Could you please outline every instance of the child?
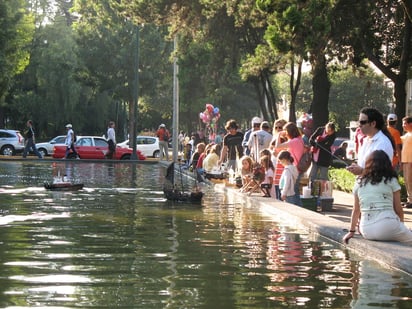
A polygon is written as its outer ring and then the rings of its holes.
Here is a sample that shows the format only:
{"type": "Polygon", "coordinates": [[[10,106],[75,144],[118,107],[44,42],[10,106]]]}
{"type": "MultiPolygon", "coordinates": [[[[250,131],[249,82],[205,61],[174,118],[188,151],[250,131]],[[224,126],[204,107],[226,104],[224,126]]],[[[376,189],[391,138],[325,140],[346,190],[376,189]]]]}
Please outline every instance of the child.
{"type": "Polygon", "coordinates": [[[299,174],[297,168],[293,164],[294,160],[290,152],[283,149],[278,155],[278,159],[284,167],[280,181],[279,185],[281,192],[281,199],[287,202],[292,204],[299,205],[299,200],[298,202],[295,195],[295,191],[294,187],[299,174]]]}
{"type": "Polygon", "coordinates": [[[272,185],[274,176],[274,167],[270,157],[271,156],[265,155],[261,157],[260,162],[263,167],[264,167],[265,171],[265,177],[262,183],[261,184],[261,188],[264,193],[263,197],[275,197],[275,187],[272,185]]]}
{"type": "Polygon", "coordinates": [[[253,176],[253,162],[252,157],[244,155],[240,160],[241,168],[240,173],[241,171],[242,183],[242,187],[240,188],[240,192],[248,192],[251,181],[253,176]]]}

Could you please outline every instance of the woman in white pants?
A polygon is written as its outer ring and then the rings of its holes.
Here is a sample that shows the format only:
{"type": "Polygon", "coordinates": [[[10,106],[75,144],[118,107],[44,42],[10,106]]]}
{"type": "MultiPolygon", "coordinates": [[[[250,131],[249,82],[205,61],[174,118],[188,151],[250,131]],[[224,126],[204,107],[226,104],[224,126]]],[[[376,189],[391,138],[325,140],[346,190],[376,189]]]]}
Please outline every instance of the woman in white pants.
{"type": "Polygon", "coordinates": [[[400,192],[401,188],[397,179],[397,175],[387,154],[381,150],[374,150],[368,157],[362,173],[358,179],[354,189],[355,202],[351,217],[351,223],[349,232],[343,237],[343,241],[347,243],[355,234],[358,223],[360,232],[364,239],[386,241],[397,241],[410,244],[412,245],[412,231],[407,228],[403,222],[404,218],[403,209],[401,205],[400,192]]]}

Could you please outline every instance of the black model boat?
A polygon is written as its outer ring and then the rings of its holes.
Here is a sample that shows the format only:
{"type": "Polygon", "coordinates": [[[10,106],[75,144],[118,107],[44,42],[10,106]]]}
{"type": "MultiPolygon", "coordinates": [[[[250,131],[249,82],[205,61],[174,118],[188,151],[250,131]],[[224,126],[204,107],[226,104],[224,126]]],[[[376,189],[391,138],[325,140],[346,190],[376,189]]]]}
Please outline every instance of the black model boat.
{"type": "MultiPolygon", "coordinates": [[[[177,185],[175,181],[175,167],[173,162],[168,167],[166,172],[165,181],[163,189],[166,199],[172,201],[180,202],[199,203],[202,201],[203,193],[196,184],[191,191],[184,190],[182,178],[181,181],[180,186],[177,185]]],[[[181,176],[183,174],[180,172],[181,176]]]]}
{"type": "Polygon", "coordinates": [[[45,189],[55,191],[75,191],[83,189],[84,185],[85,184],[78,183],[74,184],[70,182],[52,182],[54,183],[45,182],[44,185],[45,189]]]}

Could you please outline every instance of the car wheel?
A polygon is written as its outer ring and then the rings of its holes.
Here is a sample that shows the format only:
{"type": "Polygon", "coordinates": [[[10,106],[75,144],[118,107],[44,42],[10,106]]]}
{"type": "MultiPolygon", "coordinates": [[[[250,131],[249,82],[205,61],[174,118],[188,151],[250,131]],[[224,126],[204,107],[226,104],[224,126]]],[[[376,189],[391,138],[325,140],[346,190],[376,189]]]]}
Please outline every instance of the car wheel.
{"type": "Polygon", "coordinates": [[[42,148],[38,149],[38,151],[42,156],[43,158],[48,155],[47,150],[45,148],[42,148]]]}
{"type": "Polygon", "coordinates": [[[0,152],[1,152],[2,155],[7,156],[11,156],[15,154],[15,151],[13,146],[10,145],[6,145],[2,147],[0,152]]]}
{"type": "Polygon", "coordinates": [[[122,156],[121,159],[122,160],[130,160],[131,156],[132,155],[126,154],[122,156]]]}
{"type": "Polygon", "coordinates": [[[160,151],[158,150],[156,150],[153,155],[154,158],[159,158],[160,156],[160,151]]]}

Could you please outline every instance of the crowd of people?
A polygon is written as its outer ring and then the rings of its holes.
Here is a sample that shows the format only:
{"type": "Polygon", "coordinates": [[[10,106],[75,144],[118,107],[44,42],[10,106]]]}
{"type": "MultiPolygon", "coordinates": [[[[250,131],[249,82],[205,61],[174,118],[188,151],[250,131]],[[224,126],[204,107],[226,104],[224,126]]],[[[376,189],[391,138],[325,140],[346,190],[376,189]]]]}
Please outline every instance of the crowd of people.
{"type": "Polygon", "coordinates": [[[215,140],[208,143],[200,139],[196,142],[196,136],[192,135],[189,141],[184,139],[183,133],[179,134],[179,141],[183,141],[179,148],[184,154],[183,161],[187,168],[206,174],[216,171],[226,172],[230,176],[238,179],[237,183],[241,192],[250,193],[259,192],[265,197],[286,201],[301,206],[300,193],[300,182],[303,176],[307,171],[298,165],[306,150],[317,153],[313,156],[311,180],[322,179],[328,180],[328,169],[332,161],[331,146],[336,136],[335,125],[330,122],[314,131],[283,119],[279,119],[274,122],[273,127],[269,123],[256,116],[252,118],[250,129],[243,132],[236,121],[232,119],[228,120],[225,125],[226,134],[219,134],[215,140]]]}
{"type": "MultiPolygon", "coordinates": [[[[178,136],[179,150],[183,155],[182,162],[188,169],[205,174],[216,172],[229,173],[231,178],[237,178],[236,184],[240,187],[240,191],[248,194],[259,192],[264,197],[276,199],[301,206],[300,182],[306,172],[311,183],[317,180],[328,180],[328,173],[334,157],[345,161],[347,143],[343,142],[333,155],[330,149],[337,135],[334,122],[330,122],[313,130],[312,125],[301,125],[281,119],[276,120],[271,128],[270,123],[256,116],[251,119],[251,128],[243,132],[236,121],[232,119],[227,121],[225,127],[226,133],[220,131],[212,141],[207,141],[202,130],[188,136],[181,131],[178,136]],[[310,152],[311,166],[309,171],[303,167],[302,160],[310,152]]],[[[412,232],[403,224],[403,208],[412,208],[412,116],[402,117],[403,136],[396,128],[398,120],[396,114],[389,114],[385,120],[382,113],[374,108],[366,107],[360,111],[355,137],[357,160],[345,168],[357,177],[353,191],[354,202],[349,231],[343,238],[346,243],[353,237],[357,230],[364,238],[374,240],[393,240],[412,244],[412,232]],[[408,200],[401,202],[398,172],[403,174],[408,200]]],[[[165,125],[161,124],[155,134],[159,139],[161,159],[169,160],[168,143],[171,136],[165,125]]],[[[35,145],[35,133],[32,120],[28,120],[23,158],[31,151],[42,158],[35,145]]],[[[111,120],[108,124],[107,135],[109,146],[107,159],[113,158],[116,148],[115,123],[111,120]]],[[[70,152],[76,153],[74,146],[76,137],[71,124],[66,124],[66,158],[70,152]]]]}
{"type": "MultiPolygon", "coordinates": [[[[309,181],[328,180],[328,172],[334,158],[346,159],[346,144],[342,144],[340,150],[332,155],[331,148],[337,134],[333,121],[314,129],[300,126],[299,124],[279,119],[274,122],[272,129],[269,123],[258,117],[252,117],[250,129],[243,132],[235,120],[228,120],[225,126],[226,134],[221,134],[221,140],[195,143],[195,136],[189,149],[195,149],[185,159],[188,167],[206,174],[218,170],[231,171],[230,175],[239,179],[237,183],[241,192],[247,193],[258,192],[264,197],[272,198],[301,206],[300,183],[303,176],[307,176],[309,181]],[[311,170],[301,170],[301,160],[306,152],[311,152],[311,170]]],[[[396,133],[396,114],[389,114],[385,122],[383,114],[376,109],[367,107],[360,111],[355,140],[358,161],[347,166],[347,170],[356,176],[356,183],[353,191],[354,203],[349,232],[342,238],[346,242],[352,238],[357,229],[364,238],[376,240],[392,240],[412,243],[412,233],[403,223],[403,207],[412,209],[412,117],[403,117],[402,122],[405,134],[396,133]],[[398,171],[403,173],[408,197],[402,208],[398,178],[398,171]]],[[[186,144],[181,149],[185,150],[186,144]]]]}

